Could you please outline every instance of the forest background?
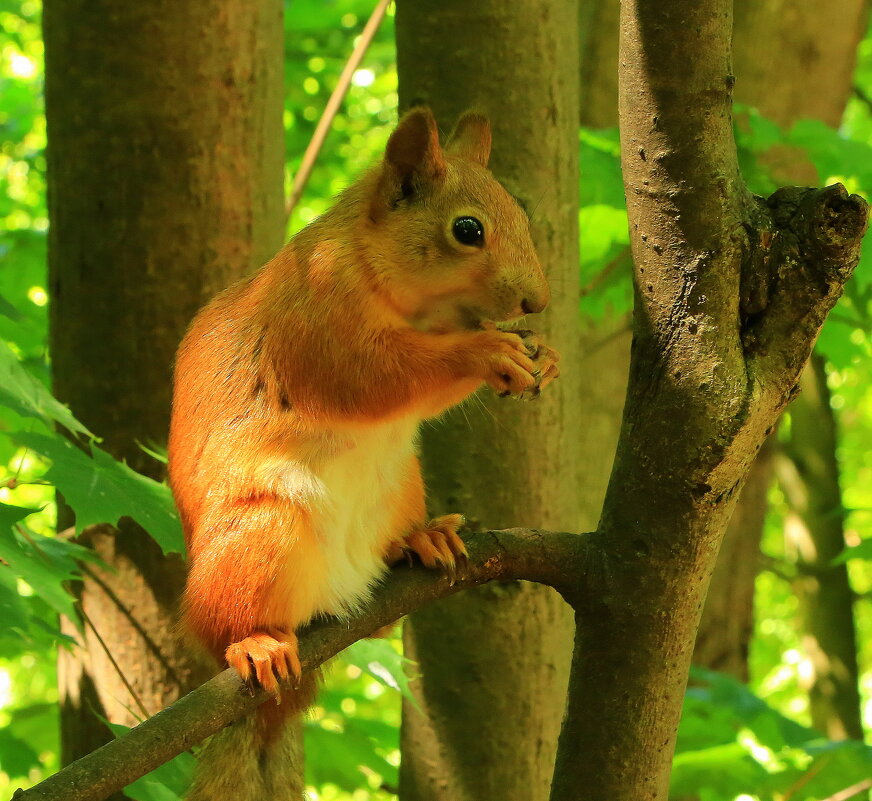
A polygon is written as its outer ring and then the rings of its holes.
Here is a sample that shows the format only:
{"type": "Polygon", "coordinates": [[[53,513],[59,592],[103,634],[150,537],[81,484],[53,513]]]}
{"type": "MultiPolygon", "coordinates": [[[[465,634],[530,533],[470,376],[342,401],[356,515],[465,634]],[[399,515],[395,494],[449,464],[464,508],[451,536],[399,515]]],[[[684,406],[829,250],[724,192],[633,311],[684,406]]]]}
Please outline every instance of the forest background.
{"type": "MultiPolygon", "coordinates": [[[[738,633],[727,657],[699,641],[700,664],[687,696],[672,781],[675,798],[698,797],[704,801],[820,799],[871,775],[872,757],[867,749],[838,741],[872,725],[872,566],[872,263],[867,255],[825,327],[817,351],[825,384],[803,395],[823,398],[824,417],[799,418],[796,409],[780,425],[762,477],[753,478],[767,513],[738,533],[753,545],[745,560],[755,575],[753,629],[738,633]],[[802,421],[821,432],[834,419],[838,436],[826,458],[837,467],[841,495],[817,516],[834,521],[847,549],[834,559],[846,567],[854,606],[834,612],[854,626],[860,697],[849,701],[854,710],[814,708],[819,675],[804,585],[810,575],[835,570],[832,558],[810,571],[801,548],[809,493],[802,483],[802,421]]],[[[87,628],[74,594],[76,578],[96,564],[96,557],[67,536],[56,536],[55,489],[59,489],[76,512],[78,527],[131,516],[146,527],[166,552],[179,550],[179,529],[166,488],[140,475],[99,448],[99,441],[49,394],[51,370],[47,331],[45,120],[42,103],[43,51],[39,2],[2,0],[0,10],[0,340],[0,620],[0,796],[57,770],[60,758],[56,650],[76,648],[77,628],[59,630],[59,613],[87,628]],[[87,452],[75,449],[56,431],[58,425],[88,444],[87,452]]],[[[415,667],[402,661],[400,639],[388,643],[359,643],[331,669],[326,687],[305,726],[307,783],[312,799],[389,799],[398,785],[400,705],[415,667]]],[[[770,118],[748,104],[737,109],[737,137],[744,174],[753,191],[766,196],[790,172],[813,186],[842,181],[850,191],[872,196],[872,35],[860,40],[851,91],[841,119],[792,119],[776,111],[770,118]]],[[[632,292],[618,140],[608,103],[596,103],[591,90],[580,127],[582,284],[579,327],[606,333],[588,343],[590,352],[626,343],[632,292]]],[[[302,197],[288,220],[289,235],[322,212],[336,193],[379,156],[398,113],[393,14],[390,10],[358,70],[302,197]]],[[[285,9],[285,144],[288,189],[323,108],[373,6],[370,2],[297,0],[285,9]]],[[[184,755],[127,790],[131,798],[168,800],[179,796],[190,773],[191,759],[184,755]]],[[[609,46],[589,38],[587,52],[607,63],[609,46]]],[[[148,459],[161,460],[161,443],[141,442],[148,459]]],[[[745,621],[748,610],[726,608],[723,619],[745,621]]],[[[581,16],[581,43],[594,22],[581,16]]],[[[741,592],[727,593],[740,604],[741,592]]]]}

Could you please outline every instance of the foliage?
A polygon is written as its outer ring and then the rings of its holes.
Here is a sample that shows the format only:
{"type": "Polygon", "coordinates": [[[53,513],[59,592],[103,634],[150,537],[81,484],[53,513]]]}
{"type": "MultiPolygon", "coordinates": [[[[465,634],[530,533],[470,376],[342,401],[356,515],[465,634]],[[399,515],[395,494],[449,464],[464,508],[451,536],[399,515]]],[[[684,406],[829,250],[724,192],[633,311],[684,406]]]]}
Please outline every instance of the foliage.
{"type": "Polygon", "coordinates": [[[694,796],[706,801],[736,798],[751,793],[760,798],[790,798],[796,801],[812,801],[830,796],[868,777],[872,766],[872,747],[852,741],[832,743],[813,730],[798,724],[774,709],[734,678],[708,670],[693,668],[690,685],[686,695],[671,783],[671,795],[677,798],[694,796]]]}
{"type": "MultiPolygon", "coordinates": [[[[0,607],[7,625],[0,632],[0,680],[9,679],[8,693],[0,696],[0,767],[10,784],[0,790],[8,795],[16,783],[30,783],[57,766],[57,712],[51,651],[71,642],[58,631],[56,613],[78,620],[70,585],[80,577],[79,563],[96,557],[66,536],[53,536],[55,510],[53,492],[56,486],[76,513],[76,532],[89,525],[131,517],[145,527],[166,551],[182,551],[180,526],[167,487],[140,475],[99,448],[97,439],[48,390],[50,366],[46,350],[46,288],[45,122],[42,107],[42,48],[38,3],[31,0],[0,0],[0,234],[0,445],[0,607]],[[40,666],[38,687],[21,682],[36,663],[40,666]]],[[[395,785],[399,705],[384,685],[408,690],[396,641],[363,643],[333,674],[334,678],[307,725],[307,737],[345,755],[345,759],[308,760],[313,793],[326,798],[371,783],[371,798],[386,797],[378,788],[384,780],[395,785]],[[348,721],[349,704],[359,711],[348,721]]],[[[289,176],[293,175],[350,49],[373,7],[369,1],[313,2],[288,3],[286,19],[286,139],[289,176]]],[[[387,17],[353,82],[304,194],[289,223],[295,231],[325,209],[334,195],[381,151],[396,113],[396,74],[394,65],[392,19],[387,17]]],[[[184,755],[127,789],[137,800],[178,798],[191,768],[184,755]]]]}
{"type": "MultiPolygon", "coordinates": [[[[98,432],[90,432],[49,392],[50,364],[46,351],[46,286],[45,123],[41,105],[42,51],[37,0],[0,0],[0,359],[0,613],[5,621],[0,641],[0,794],[36,780],[57,767],[57,698],[53,668],[55,649],[74,646],[58,629],[57,613],[78,619],[70,587],[93,554],[66,534],[54,536],[54,487],[60,489],[76,513],[77,528],[130,516],[146,527],[166,551],[181,551],[178,521],[166,487],[139,475],[98,447],[98,432]]],[[[807,715],[799,681],[803,658],[792,618],[797,611],[788,587],[772,573],[763,573],[758,584],[759,622],[752,649],[753,691],[724,676],[697,670],[687,695],[673,777],[673,795],[713,801],[825,798],[872,771],[869,748],[828,743],[802,723],[807,715]]],[[[409,679],[398,639],[359,642],[337,661],[306,724],[308,785],[311,799],[382,800],[394,796],[399,758],[399,692],[409,695],[409,679]]],[[[854,550],[847,552],[856,590],[872,592],[870,514],[872,498],[872,458],[862,444],[872,432],[872,396],[869,392],[872,271],[867,255],[819,343],[830,362],[831,384],[843,427],[840,452],[854,550]]],[[[294,0],[286,10],[285,115],[288,187],[342,66],[374,5],[372,0],[294,0]]],[[[629,313],[632,297],[628,240],[617,131],[580,131],[582,171],[580,221],[583,245],[579,268],[584,291],[579,313],[592,320],[629,313]]],[[[777,186],[766,158],[776,147],[805,151],[823,183],[839,180],[868,196],[872,190],[872,105],[861,98],[872,94],[872,38],[859,45],[858,96],[851,101],[841,132],[807,120],[784,132],[751,109],[738,110],[737,137],[741,167],[753,190],[765,196],[777,186]]],[[[378,156],[395,116],[397,103],[392,27],[389,14],[357,73],[301,200],[288,223],[296,231],[328,207],[331,198],[378,156]]],[[[138,801],[167,801],[181,797],[193,764],[187,753],[127,788],[138,801]]],[[[775,491],[765,546],[777,558],[783,505],[775,491]]],[[[869,610],[859,612],[860,635],[872,633],[869,610]]],[[[863,665],[872,663],[872,653],[862,653],[863,665]]]]}

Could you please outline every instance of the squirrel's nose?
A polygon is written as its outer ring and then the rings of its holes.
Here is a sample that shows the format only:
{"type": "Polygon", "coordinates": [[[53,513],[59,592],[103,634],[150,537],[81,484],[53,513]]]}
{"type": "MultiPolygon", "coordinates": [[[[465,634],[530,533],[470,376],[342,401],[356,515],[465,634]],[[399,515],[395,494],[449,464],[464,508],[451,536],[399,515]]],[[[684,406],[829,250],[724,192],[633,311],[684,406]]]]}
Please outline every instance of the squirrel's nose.
{"type": "Polygon", "coordinates": [[[532,300],[525,298],[521,301],[521,309],[524,314],[529,314],[538,313],[544,310],[548,304],[548,296],[532,300]]]}

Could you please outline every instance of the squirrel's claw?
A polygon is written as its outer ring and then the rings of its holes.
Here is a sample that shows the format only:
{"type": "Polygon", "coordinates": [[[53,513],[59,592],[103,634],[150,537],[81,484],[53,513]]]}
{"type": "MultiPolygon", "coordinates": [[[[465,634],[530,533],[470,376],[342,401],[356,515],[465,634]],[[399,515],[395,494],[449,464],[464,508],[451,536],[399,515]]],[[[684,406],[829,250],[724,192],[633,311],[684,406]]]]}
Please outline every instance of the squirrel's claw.
{"type": "Polygon", "coordinates": [[[556,364],[559,360],[559,353],[546,345],[539,335],[530,330],[517,330],[503,333],[503,339],[499,342],[501,348],[507,346],[510,340],[515,343],[513,352],[510,348],[504,352],[501,364],[505,369],[488,381],[500,397],[511,396],[519,400],[538,399],[542,389],[554,380],[560,374],[556,364]]]}
{"type": "Polygon", "coordinates": [[[452,514],[433,519],[423,529],[412,532],[406,538],[405,549],[418,555],[425,567],[444,569],[452,586],[465,571],[468,565],[468,554],[465,546],[457,531],[465,522],[464,515],[452,514]]]}
{"type": "Polygon", "coordinates": [[[230,645],[225,652],[225,658],[229,666],[233,667],[252,690],[258,685],[276,698],[277,703],[281,703],[281,691],[280,682],[287,682],[293,675],[295,688],[299,687],[302,674],[298,653],[297,637],[292,630],[274,629],[267,632],[258,632],[230,645]]]}
{"type": "Polygon", "coordinates": [[[534,379],[534,385],[520,393],[519,399],[534,400],[539,398],[543,389],[559,376],[560,372],[557,366],[560,356],[558,352],[544,344],[539,336],[531,331],[518,332],[527,348],[528,353],[535,366],[531,374],[534,379]]]}

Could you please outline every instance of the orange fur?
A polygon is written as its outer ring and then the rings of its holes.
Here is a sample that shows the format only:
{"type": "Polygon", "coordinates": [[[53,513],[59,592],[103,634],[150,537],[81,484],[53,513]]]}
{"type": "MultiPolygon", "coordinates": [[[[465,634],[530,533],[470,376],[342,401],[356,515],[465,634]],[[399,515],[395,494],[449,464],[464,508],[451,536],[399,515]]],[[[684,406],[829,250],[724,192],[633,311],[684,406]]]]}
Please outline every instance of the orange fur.
{"type": "MultiPolygon", "coordinates": [[[[384,161],[344,192],[330,211],[301,232],[260,271],[217,296],[195,319],[178,351],[169,453],[170,479],[183,523],[191,561],[184,606],[184,623],[221,663],[227,662],[278,695],[280,682],[297,674],[295,630],[317,614],[348,614],[365,598],[389,561],[405,550],[417,553],[427,565],[450,567],[466,553],[456,533],[459,515],[424,523],[424,487],[414,450],[418,424],[464,399],[483,382],[506,394],[536,390],[557,376],[557,355],[532,336],[499,331],[494,324],[546,306],[549,291],[532,246],[526,216],[486,169],[491,129],[478,114],[463,117],[446,149],[441,148],[432,114],[419,108],[406,115],[390,139],[384,161]],[[462,216],[476,217],[485,226],[483,245],[464,245],[452,235],[453,221],[462,216]]],[[[219,786],[204,780],[197,787],[219,786]]]]}

